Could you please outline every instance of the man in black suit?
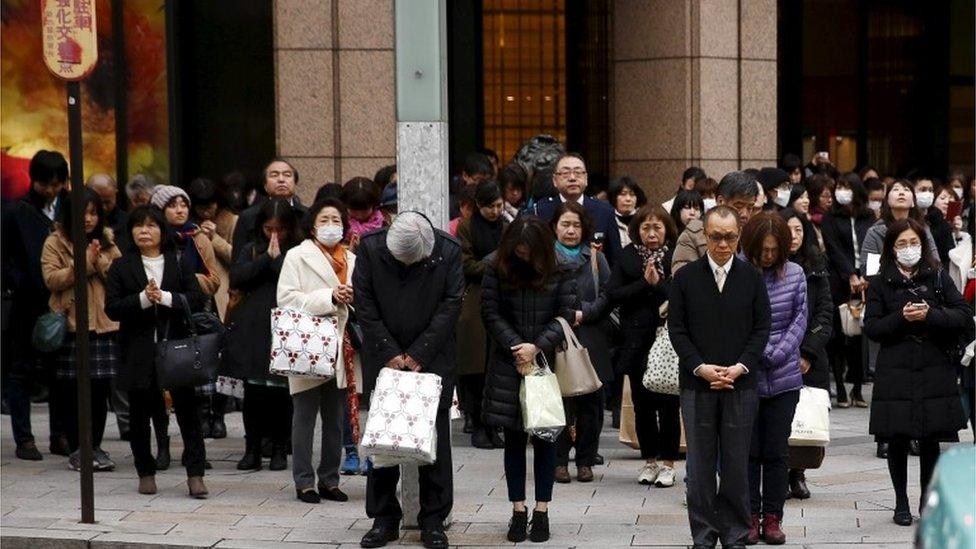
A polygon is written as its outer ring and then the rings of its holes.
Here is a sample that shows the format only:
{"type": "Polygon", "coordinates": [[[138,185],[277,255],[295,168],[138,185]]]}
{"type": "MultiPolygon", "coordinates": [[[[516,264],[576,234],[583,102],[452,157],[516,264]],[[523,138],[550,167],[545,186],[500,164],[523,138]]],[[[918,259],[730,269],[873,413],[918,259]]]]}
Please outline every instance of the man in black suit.
{"type": "Polygon", "coordinates": [[[564,153],[556,162],[553,174],[553,183],[558,192],[558,196],[546,198],[535,204],[533,213],[545,221],[550,221],[559,205],[564,202],[575,201],[582,205],[590,217],[594,227],[593,240],[604,244],[603,250],[609,263],[613,263],[614,257],[622,248],[613,209],[607,202],[584,196],[584,192],[587,187],[587,170],[583,159],[578,153],[564,153]]]}
{"type": "MultiPolygon", "coordinates": [[[[266,167],[263,172],[265,179],[265,190],[269,198],[283,198],[289,200],[293,207],[297,209],[300,214],[304,214],[307,208],[300,203],[296,194],[296,189],[299,178],[298,171],[286,160],[279,158],[274,158],[266,167]]],[[[234,229],[232,247],[232,256],[235,261],[238,254],[248,243],[253,242],[255,223],[263,201],[257,201],[241,213],[234,229]]]]}
{"type": "Polygon", "coordinates": [[[724,547],[743,547],[749,531],[750,517],[748,461],[752,429],[758,404],[755,377],[749,373],[759,367],[770,332],[771,312],[764,281],[755,267],[735,257],[740,231],[736,212],[727,206],[718,206],[707,213],[704,221],[708,253],[676,274],[671,285],[668,323],[671,341],[679,357],[681,404],[688,448],[688,513],[695,548],[712,548],[720,540],[724,547]],[[721,484],[716,490],[715,466],[720,462],[721,484]]]}

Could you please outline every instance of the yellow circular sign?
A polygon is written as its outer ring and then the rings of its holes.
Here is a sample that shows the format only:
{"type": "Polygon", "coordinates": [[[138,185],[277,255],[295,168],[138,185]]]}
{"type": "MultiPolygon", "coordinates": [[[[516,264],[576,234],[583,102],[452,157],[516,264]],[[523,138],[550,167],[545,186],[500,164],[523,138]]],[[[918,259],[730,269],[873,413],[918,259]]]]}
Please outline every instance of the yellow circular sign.
{"type": "Polygon", "coordinates": [[[95,0],[41,0],[44,60],[48,69],[59,78],[71,81],[81,80],[88,76],[93,69],[98,60],[97,45],[95,0]]]}

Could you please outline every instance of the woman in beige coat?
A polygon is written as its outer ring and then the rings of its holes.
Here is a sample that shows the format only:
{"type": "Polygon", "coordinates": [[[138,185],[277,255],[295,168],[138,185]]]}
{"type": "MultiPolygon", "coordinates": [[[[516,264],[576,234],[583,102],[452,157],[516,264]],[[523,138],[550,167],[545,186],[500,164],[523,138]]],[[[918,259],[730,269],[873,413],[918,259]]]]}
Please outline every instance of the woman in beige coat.
{"type": "MultiPolygon", "coordinates": [[[[289,377],[289,387],[294,407],[292,429],[293,473],[298,500],[309,503],[318,503],[322,498],[335,501],[347,501],[347,496],[338,487],[340,462],[342,451],[342,425],[347,398],[352,399],[350,409],[358,412],[357,393],[360,389],[361,372],[346,331],[353,291],[351,283],[355,257],[342,242],[348,230],[348,218],[345,207],[339,200],[330,198],[318,201],[308,210],[302,224],[302,234],[307,239],[287,253],[280,274],[277,292],[278,307],[301,309],[310,314],[337,317],[340,334],[345,334],[335,367],[336,376],[328,380],[304,377],[289,377]],[[318,482],[312,464],[313,442],[317,414],[323,418],[321,456],[317,471],[318,482]]],[[[354,421],[354,430],[358,428],[358,421],[354,421]]]]}
{"type": "Polygon", "coordinates": [[[191,218],[210,242],[215,256],[213,267],[220,279],[220,284],[214,295],[216,311],[221,320],[226,320],[227,307],[230,300],[229,272],[232,261],[232,237],[238,216],[227,209],[214,182],[204,178],[199,178],[192,181],[186,190],[193,204],[191,218]]]}
{"type": "MultiPolygon", "coordinates": [[[[114,469],[115,465],[110,458],[100,447],[107,417],[107,402],[111,392],[111,379],[115,376],[120,358],[120,351],[117,340],[118,324],[105,315],[105,280],[112,261],[121,255],[114,241],[112,231],[106,226],[101,201],[91,190],[85,190],[84,234],[88,243],[85,256],[85,265],[87,280],[89,365],[91,378],[92,430],[96,470],[105,471],[114,469]]],[[[59,223],[44,243],[41,258],[41,269],[44,282],[50,291],[49,307],[53,311],[67,314],[67,335],[61,347],[56,353],[56,374],[61,401],[71,412],[72,418],[77,407],[77,372],[75,362],[75,266],[71,233],[72,223],[71,204],[67,202],[61,206],[59,223]]],[[[70,450],[69,468],[80,470],[78,423],[70,420],[65,426],[70,450]]]]}

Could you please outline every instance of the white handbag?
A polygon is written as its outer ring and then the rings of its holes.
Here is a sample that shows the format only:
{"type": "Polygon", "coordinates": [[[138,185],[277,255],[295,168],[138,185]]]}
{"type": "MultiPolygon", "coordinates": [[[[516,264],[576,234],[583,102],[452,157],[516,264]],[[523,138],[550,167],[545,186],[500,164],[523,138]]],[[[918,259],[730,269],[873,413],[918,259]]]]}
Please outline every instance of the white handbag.
{"type": "Polygon", "coordinates": [[[520,386],[519,397],[524,430],[532,436],[548,441],[554,442],[566,424],[562,395],[557,377],[548,367],[541,367],[536,366],[531,374],[524,376],[520,386]]]}
{"type": "Polygon", "coordinates": [[[794,414],[789,441],[789,446],[807,446],[826,447],[830,440],[830,422],[829,418],[830,398],[828,391],[823,389],[811,387],[802,387],[800,391],[799,401],[794,414]]]}
{"type": "Polygon", "coordinates": [[[842,304],[838,307],[842,330],[843,334],[848,337],[856,337],[861,335],[862,331],[862,319],[863,313],[866,303],[865,295],[862,290],[859,301],[854,295],[847,303],[842,304]]]}
{"type": "Polygon", "coordinates": [[[341,340],[337,317],[333,315],[320,316],[309,314],[303,310],[291,308],[274,308],[271,312],[271,357],[269,369],[270,373],[285,376],[294,376],[330,379],[335,376],[335,368],[341,348],[341,340]]]}
{"type": "Polygon", "coordinates": [[[680,395],[679,378],[679,358],[672,345],[666,323],[657,328],[655,340],[648,354],[647,365],[642,381],[645,388],[650,391],[661,394],[680,395]]]}
{"type": "Polygon", "coordinates": [[[399,463],[414,462],[428,464],[436,462],[437,453],[436,419],[442,390],[441,376],[434,374],[382,368],[378,376],[370,402],[369,411],[360,445],[361,455],[373,457],[374,466],[391,466],[399,463]]]}

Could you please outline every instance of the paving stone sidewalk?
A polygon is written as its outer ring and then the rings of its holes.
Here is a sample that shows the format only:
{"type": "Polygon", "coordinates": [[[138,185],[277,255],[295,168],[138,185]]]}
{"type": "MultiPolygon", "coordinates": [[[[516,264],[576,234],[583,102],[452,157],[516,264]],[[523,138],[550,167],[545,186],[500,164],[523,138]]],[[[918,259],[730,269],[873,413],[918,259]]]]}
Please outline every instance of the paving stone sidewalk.
{"type": "MultiPolygon", "coordinates": [[[[207,453],[215,468],[205,477],[211,495],[206,501],[188,498],[184,472],[179,466],[158,474],[159,494],[145,497],[136,493],[137,480],[128,444],[118,440],[114,417],[110,417],[104,447],[118,464],[117,471],[95,474],[96,525],[80,524],[78,475],[67,469],[67,459],[47,454],[41,463],[16,460],[7,416],[2,418],[0,456],[0,542],[4,549],[174,547],[258,548],[277,547],[288,549],[354,547],[371,524],[364,512],[365,476],[342,477],[341,488],[351,496],[348,503],[305,504],[296,500],[290,472],[239,472],[234,467],[244,448],[240,413],[228,414],[229,438],[207,441],[207,453]]],[[[822,468],[806,474],[814,497],[805,501],[787,500],[784,525],[790,547],[910,547],[915,529],[895,526],[891,521],[893,502],[885,461],[874,457],[874,441],[867,433],[868,410],[850,409],[832,411],[833,443],[822,468]]],[[[557,485],[550,511],[553,537],[545,546],[610,548],[635,546],[684,547],[691,543],[686,511],[683,505],[683,462],[679,467],[679,483],[671,489],[639,486],[634,479],[641,463],[636,452],[616,442],[616,433],[607,428],[600,448],[608,463],[595,469],[595,482],[557,485]]],[[[455,421],[455,507],[448,535],[453,546],[503,546],[510,512],[502,469],[502,450],[474,450],[455,421]]],[[[47,450],[46,406],[34,405],[33,421],[42,450],[47,450]]],[[[910,497],[917,502],[917,458],[911,460],[910,497]]],[[[172,425],[174,465],[179,463],[181,445],[175,420],[172,425]]],[[[400,543],[419,544],[418,532],[407,532],[400,543]]],[[[962,435],[966,445],[973,439],[968,431],[962,435]]]]}

